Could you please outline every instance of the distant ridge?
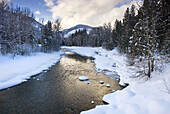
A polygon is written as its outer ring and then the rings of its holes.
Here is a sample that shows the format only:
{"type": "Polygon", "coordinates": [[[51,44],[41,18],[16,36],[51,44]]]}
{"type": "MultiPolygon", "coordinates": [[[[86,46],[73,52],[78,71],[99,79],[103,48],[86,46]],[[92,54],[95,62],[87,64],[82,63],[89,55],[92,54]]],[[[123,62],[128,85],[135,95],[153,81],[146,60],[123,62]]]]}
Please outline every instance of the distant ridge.
{"type": "Polygon", "coordinates": [[[70,36],[75,33],[75,32],[80,30],[81,31],[85,29],[87,30],[87,34],[88,33],[94,28],[92,27],[87,25],[79,24],[77,25],[72,27],[68,29],[63,30],[62,33],[62,35],[65,39],[66,38],[70,36]]]}

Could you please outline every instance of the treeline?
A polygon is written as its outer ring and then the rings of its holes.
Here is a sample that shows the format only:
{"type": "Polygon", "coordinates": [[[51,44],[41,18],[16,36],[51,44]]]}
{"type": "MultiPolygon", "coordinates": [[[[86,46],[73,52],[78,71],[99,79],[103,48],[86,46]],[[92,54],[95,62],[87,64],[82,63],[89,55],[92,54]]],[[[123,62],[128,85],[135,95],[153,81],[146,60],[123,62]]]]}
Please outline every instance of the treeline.
{"type": "Polygon", "coordinates": [[[112,28],[111,23],[107,23],[100,27],[95,28],[89,33],[91,34],[87,34],[86,30],[76,32],[76,33],[65,40],[64,39],[64,43],[65,45],[84,46],[101,46],[106,49],[111,50],[115,48],[117,48],[118,49],[120,53],[126,53],[129,59],[129,64],[132,65],[136,66],[137,71],[139,76],[146,76],[150,77],[152,71],[157,68],[156,66],[156,62],[161,60],[162,58],[159,57],[169,58],[170,46],[170,40],[169,23],[170,7],[168,0],[144,0],[143,2],[143,6],[142,6],[138,9],[133,5],[125,11],[123,20],[122,21],[118,20],[115,21],[114,28],[112,28]],[[134,13],[137,12],[137,14],[134,13]]]}
{"type": "Polygon", "coordinates": [[[14,56],[13,57],[17,55],[27,55],[31,53],[40,51],[44,52],[48,52],[59,49],[60,42],[59,31],[58,33],[60,26],[60,21],[56,21],[56,23],[53,23],[49,21],[45,26],[38,22],[34,20],[34,14],[28,9],[30,8],[22,8],[18,6],[10,5],[6,4],[3,0],[0,3],[0,54],[4,55],[8,54],[12,54],[14,56]]]}

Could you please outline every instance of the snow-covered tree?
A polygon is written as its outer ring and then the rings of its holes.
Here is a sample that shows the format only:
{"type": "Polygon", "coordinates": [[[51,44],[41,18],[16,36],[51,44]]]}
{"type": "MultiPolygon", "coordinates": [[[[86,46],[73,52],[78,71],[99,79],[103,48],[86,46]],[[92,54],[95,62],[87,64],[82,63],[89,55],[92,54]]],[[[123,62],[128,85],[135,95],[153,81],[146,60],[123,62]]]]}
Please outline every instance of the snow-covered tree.
{"type": "Polygon", "coordinates": [[[10,4],[10,6],[4,2],[4,0],[1,1],[3,2],[0,2],[0,53],[4,55],[9,53],[13,55],[14,58],[17,55],[29,55],[29,53],[40,51],[48,52],[54,50],[58,50],[58,49],[60,45],[60,41],[54,41],[56,45],[53,45],[51,42],[57,37],[55,33],[54,39],[53,37],[53,33],[52,26],[51,22],[47,22],[49,23],[45,26],[36,21],[35,22],[34,16],[33,12],[32,14],[29,8],[21,8],[21,7],[10,4]],[[56,46],[56,48],[53,47],[56,46]]]}

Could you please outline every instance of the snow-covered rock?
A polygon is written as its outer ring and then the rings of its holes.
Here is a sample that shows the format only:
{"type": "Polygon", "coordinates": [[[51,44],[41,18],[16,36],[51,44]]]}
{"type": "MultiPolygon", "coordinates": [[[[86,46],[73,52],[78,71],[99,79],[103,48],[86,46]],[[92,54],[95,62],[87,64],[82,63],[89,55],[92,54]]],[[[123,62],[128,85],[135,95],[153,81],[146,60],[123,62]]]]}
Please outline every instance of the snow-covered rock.
{"type": "Polygon", "coordinates": [[[98,83],[103,84],[104,84],[104,81],[101,81],[98,83]]]}
{"type": "Polygon", "coordinates": [[[94,101],[91,101],[92,104],[94,104],[94,101]]]}
{"type": "Polygon", "coordinates": [[[106,84],[106,87],[110,88],[110,84],[106,84]]]}
{"type": "Polygon", "coordinates": [[[79,80],[81,81],[85,81],[89,80],[89,78],[85,76],[79,76],[79,80]]]}
{"type": "Polygon", "coordinates": [[[112,90],[112,92],[115,92],[117,90],[112,90]]]}

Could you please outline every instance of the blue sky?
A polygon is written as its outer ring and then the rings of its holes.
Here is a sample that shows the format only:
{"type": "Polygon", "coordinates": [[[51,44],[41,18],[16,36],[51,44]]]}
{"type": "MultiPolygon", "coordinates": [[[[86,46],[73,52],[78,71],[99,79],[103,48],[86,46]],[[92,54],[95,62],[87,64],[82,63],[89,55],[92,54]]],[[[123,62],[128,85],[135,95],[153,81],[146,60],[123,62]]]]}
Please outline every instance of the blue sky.
{"type": "Polygon", "coordinates": [[[68,28],[74,26],[78,24],[84,24],[92,26],[99,26],[104,24],[102,23],[112,22],[113,24],[115,20],[118,19],[122,19],[124,14],[125,10],[133,4],[141,0],[10,0],[13,1],[15,5],[16,4],[22,7],[29,7],[32,12],[34,12],[36,18],[43,18],[46,20],[44,21],[51,20],[53,21],[59,18],[61,18],[62,19],[61,24],[63,28],[68,28]]]}
{"type": "Polygon", "coordinates": [[[26,7],[30,8],[31,11],[35,13],[34,14],[36,18],[43,18],[47,20],[53,20],[52,17],[52,12],[49,11],[49,7],[47,7],[45,2],[43,1],[45,0],[10,0],[16,5],[18,5],[22,7],[26,7]],[[37,14],[34,12],[38,11],[41,13],[39,14],[37,14]]]}

